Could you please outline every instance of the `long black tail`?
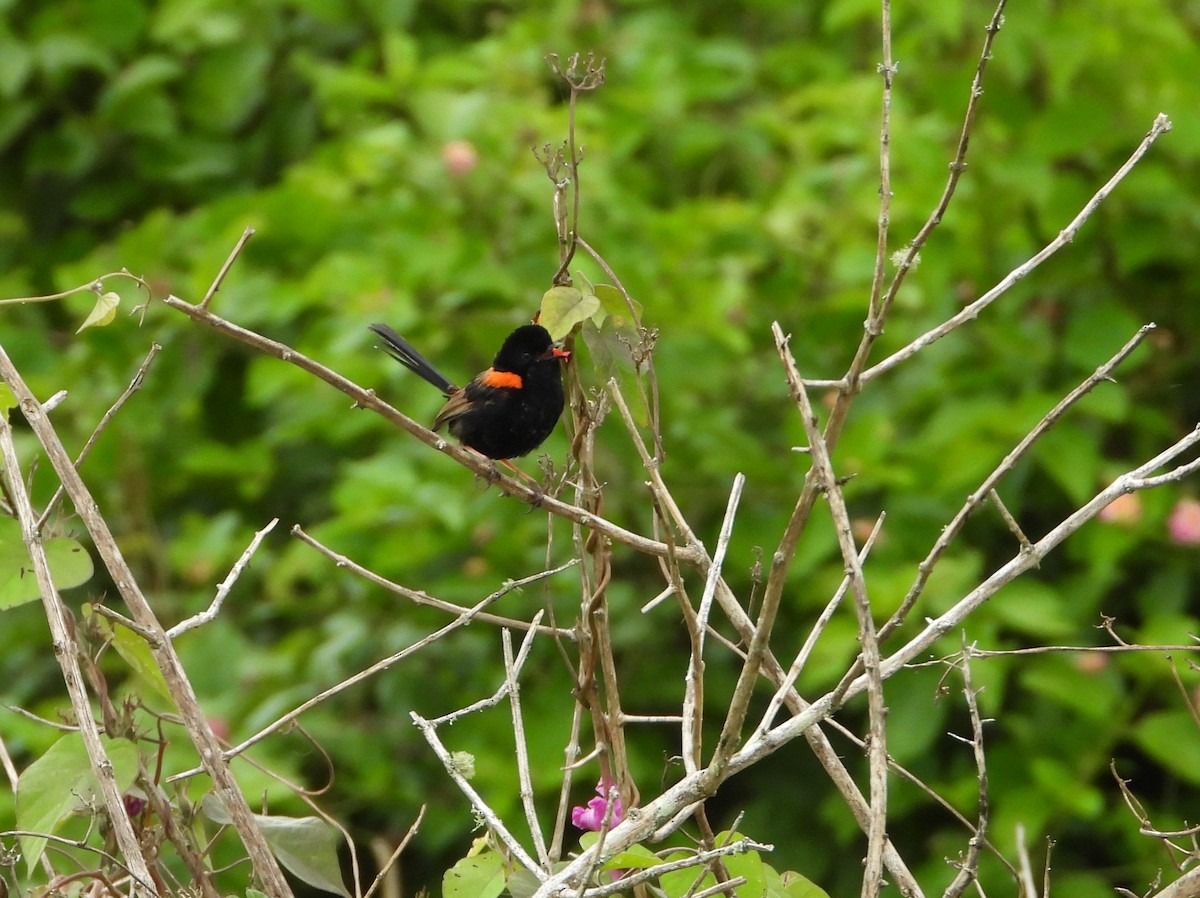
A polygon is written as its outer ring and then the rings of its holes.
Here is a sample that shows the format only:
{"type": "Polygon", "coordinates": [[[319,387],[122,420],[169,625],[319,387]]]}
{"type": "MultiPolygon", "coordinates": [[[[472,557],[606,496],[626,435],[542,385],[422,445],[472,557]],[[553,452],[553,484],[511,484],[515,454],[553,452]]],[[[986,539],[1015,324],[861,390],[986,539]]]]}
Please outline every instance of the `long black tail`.
{"type": "Polygon", "coordinates": [[[457,387],[440,372],[407,341],[391,328],[384,324],[376,323],[368,328],[383,340],[382,348],[386,353],[448,396],[456,391],[457,387]]]}

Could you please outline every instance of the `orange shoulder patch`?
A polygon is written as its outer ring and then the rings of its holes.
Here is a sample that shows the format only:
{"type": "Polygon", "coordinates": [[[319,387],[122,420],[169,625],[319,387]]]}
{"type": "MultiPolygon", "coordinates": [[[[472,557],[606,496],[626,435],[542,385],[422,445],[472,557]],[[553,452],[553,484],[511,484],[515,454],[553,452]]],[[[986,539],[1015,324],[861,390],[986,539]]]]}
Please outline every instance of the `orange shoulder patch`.
{"type": "Polygon", "coordinates": [[[490,387],[519,389],[524,385],[521,376],[515,373],[498,371],[490,367],[478,377],[479,384],[490,387]]]}

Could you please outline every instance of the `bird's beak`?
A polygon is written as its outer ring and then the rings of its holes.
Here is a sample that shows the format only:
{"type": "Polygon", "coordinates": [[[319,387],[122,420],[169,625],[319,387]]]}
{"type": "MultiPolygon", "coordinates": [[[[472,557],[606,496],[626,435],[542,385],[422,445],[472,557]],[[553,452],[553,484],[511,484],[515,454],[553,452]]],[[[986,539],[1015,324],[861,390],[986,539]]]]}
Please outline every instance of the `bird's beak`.
{"type": "Polygon", "coordinates": [[[566,360],[570,357],[571,353],[557,346],[553,346],[550,351],[554,357],[566,360]]]}

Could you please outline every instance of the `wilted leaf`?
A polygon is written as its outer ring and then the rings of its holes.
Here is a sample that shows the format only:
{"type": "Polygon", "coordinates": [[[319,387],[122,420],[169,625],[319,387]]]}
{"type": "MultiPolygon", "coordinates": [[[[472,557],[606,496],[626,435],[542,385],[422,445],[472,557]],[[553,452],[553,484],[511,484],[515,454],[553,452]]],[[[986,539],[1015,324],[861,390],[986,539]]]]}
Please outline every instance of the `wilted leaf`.
{"type": "MultiPolygon", "coordinates": [[[[275,856],[286,869],[298,878],[315,888],[349,898],[349,893],[343,884],[337,852],[339,833],[318,817],[292,817],[254,814],[254,818],[275,856]]],[[[221,801],[210,792],[202,801],[203,813],[217,823],[229,825],[232,819],[221,801]]]]}

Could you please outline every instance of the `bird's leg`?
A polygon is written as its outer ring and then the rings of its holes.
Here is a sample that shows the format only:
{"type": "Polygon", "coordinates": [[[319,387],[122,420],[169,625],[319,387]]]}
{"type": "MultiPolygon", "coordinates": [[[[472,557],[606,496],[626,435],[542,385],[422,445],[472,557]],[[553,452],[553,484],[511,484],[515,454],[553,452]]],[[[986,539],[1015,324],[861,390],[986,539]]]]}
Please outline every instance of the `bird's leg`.
{"type": "Polygon", "coordinates": [[[541,506],[544,492],[539,482],[533,477],[522,470],[506,458],[500,461],[516,475],[527,483],[535,493],[530,503],[530,509],[531,511],[541,506]]]}

